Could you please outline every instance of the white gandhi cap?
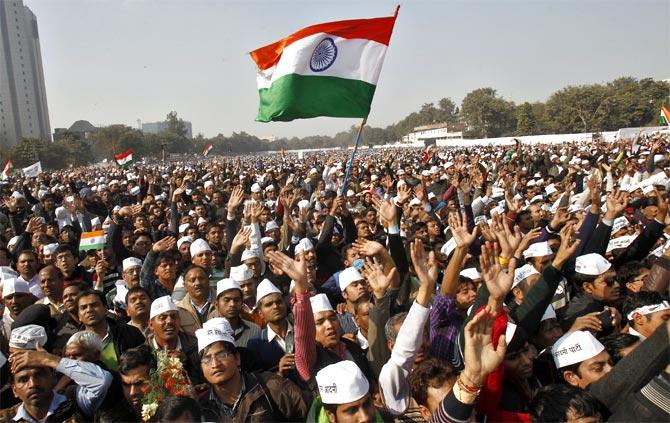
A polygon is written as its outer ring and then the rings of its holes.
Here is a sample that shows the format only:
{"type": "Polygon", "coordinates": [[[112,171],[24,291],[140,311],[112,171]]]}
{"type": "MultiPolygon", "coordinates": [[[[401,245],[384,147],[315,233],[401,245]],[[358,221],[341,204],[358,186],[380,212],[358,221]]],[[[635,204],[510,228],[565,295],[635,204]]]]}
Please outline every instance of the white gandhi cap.
{"type": "Polygon", "coordinates": [[[198,343],[198,352],[200,352],[210,345],[216,342],[226,342],[235,345],[235,341],[232,328],[227,320],[223,318],[214,318],[207,321],[203,324],[203,328],[196,330],[195,333],[198,343]]]}
{"type": "Polygon", "coordinates": [[[282,293],[269,279],[263,279],[257,288],[256,303],[256,307],[258,307],[260,300],[266,296],[271,295],[269,294],[277,293],[281,295],[282,293]]]}
{"type": "Polygon", "coordinates": [[[166,295],[158,298],[153,301],[151,305],[150,314],[150,320],[157,316],[164,313],[172,311],[178,311],[177,307],[170,296],[166,295]]]}
{"type": "Polygon", "coordinates": [[[310,301],[313,314],[315,314],[324,311],[333,311],[332,305],[325,294],[318,294],[310,298],[310,301]]]}
{"type": "Polygon", "coordinates": [[[347,404],[359,400],[369,393],[369,383],[362,372],[354,362],[346,360],[325,367],[316,374],[316,379],[321,399],[324,404],[347,404]]]}
{"type": "Polygon", "coordinates": [[[339,275],[339,286],[341,291],[344,292],[347,287],[354,282],[364,280],[364,277],[360,273],[355,267],[349,267],[342,271],[339,275]]]}
{"type": "Polygon", "coordinates": [[[581,274],[593,276],[598,276],[608,271],[611,267],[611,263],[605,258],[599,254],[595,253],[592,253],[583,255],[576,258],[575,267],[575,271],[581,274]]]}
{"type": "Polygon", "coordinates": [[[557,340],[552,347],[552,354],[556,367],[559,369],[573,364],[580,363],[597,355],[605,349],[603,345],[588,331],[576,331],[574,332],[569,332],[557,340]]]}
{"type": "Polygon", "coordinates": [[[190,247],[190,251],[191,257],[195,257],[198,254],[205,251],[211,251],[211,249],[208,243],[204,239],[200,238],[192,242],[190,247]]]}

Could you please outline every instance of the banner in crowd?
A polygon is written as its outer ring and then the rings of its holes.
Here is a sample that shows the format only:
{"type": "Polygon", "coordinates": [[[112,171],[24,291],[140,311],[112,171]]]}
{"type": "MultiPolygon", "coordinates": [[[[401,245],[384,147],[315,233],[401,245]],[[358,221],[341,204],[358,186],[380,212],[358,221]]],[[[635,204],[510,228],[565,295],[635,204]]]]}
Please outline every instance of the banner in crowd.
{"type": "Polygon", "coordinates": [[[80,239],[79,251],[90,250],[95,250],[102,249],[105,244],[105,237],[104,230],[100,230],[98,231],[86,232],[82,232],[80,239]]]}
{"type": "Polygon", "coordinates": [[[29,166],[22,169],[23,173],[24,173],[25,177],[37,177],[42,171],[41,162],[39,161],[29,166]]]}
{"type": "Polygon", "coordinates": [[[371,104],[398,12],[398,8],[393,16],[387,17],[329,22],[306,27],[276,42],[252,51],[250,55],[258,67],[257,82],[260,100],[259,110],[256,120],[261,122],[282,121],[323,116],[337,117],[364,118],[368,116],[371,104]]]}
{"type": "Polygon", "coordinates": [[[127,167],[131,164],[133,159],[132,154],[132,149],[129,149],[121,153],[115,155],[115,160],[119,166],[127,167]]]}

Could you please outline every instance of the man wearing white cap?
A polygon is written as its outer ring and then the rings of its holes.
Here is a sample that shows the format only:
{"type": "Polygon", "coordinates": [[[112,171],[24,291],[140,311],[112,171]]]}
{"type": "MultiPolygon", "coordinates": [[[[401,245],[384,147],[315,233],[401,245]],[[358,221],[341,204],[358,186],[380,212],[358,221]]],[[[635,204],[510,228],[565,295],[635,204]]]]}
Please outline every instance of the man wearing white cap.
{"type": "Polygon", "coordinates": [[[63,302],[63,294],[64,286],[62,274],[59,269],[52,265],[48,265],[41,269],[38,275],[40,282],[40,287],[45,296],[36,303],[48,305],[51,311],[52,316],[56,317],[67,311],[63,302]]]}
{"type": "Polygon", "coordinates": [[[629,295],[624,300],[622,306],[622,310],[629,323],[629,333],[638,337],[643,341],[650,336],[658,327],[662,325],[670,319],[670,302],[664,300],[662,296],[656,292],[650,291],[642,291],[629,295]]]}
{"type": "Polygon", "coordinates": [[[16,279],[6,279],[3,284],[3,289],[2,293],[4,306],[2,321],[2,329],[5,339],[9,339],[11,335],[11,325],[19,314],[27,307],[35,301],[35,297],[29,292],[28,284],[24,281],[16,279]]]}
{"type": "Polygon", "coordinates": [[[253,271],[245,264],[242,264],[238,266],[232,267],[230,271],[230,278],[236,281],[240,286],[242,293],[242,299],[243,303],[241,312],[245,319],[254,322],[260,326],[264,325],[264,322],[258,310],[255,309],[256,301],[258,279],[254,275],[253,271]]]}
{"type": "Polygon", "coordinates": [[[307,421],[339,423],[352,422],[366,422],[383,421],[375,407],[373,398],[370,392],[370,385],[366,377],[354,362],[345,360],[327,366],[320,370],[315,377],[319,392],[319,396],[315,401],[307,421]]]}
{"type": "Polygon", "coordinates": [[[107,294],[107,304],[113,309],[114,300],[117,296],[118,286],[122,285],[126,290],[140,286],[140,275],[143,262],[141,259],[134,257],[128,257],[122,261],[121,275],[122,279],[115,282],[115,287],[110,290],[107,294]]]}
{"type": "Polygon", "coordinates": [[[203,239],[196,239],[190,246],[191,263],[201,267],[207,271],[209,277],[210,289],[214,292],[216,288],[216,282],[224,277],[224,272],[220,269],[214,267],[214,254],[208,242],[203,239]]]}
{"type": "Polygon", "coordinates": [[[287,307],[281,291],[268,279],[264,279],[259,285],[257,291],[257,302],[256,307],[260,312],[267,324],[258,338],[252,339],[248,344],[248,348],[259,353],[265,368],[269,370],[278,366],[277,372],[286,377],[295,366],[294,353],[294,335],[293,326],[287,317],[287,307]]]}
{"type": "Polygon", "coordinates": [[[250,340],[259,336],[261,332],[260,327],[256,324],[243,318],[241,314],[243,303],[242,290],[239,283],[232,278],[227,278],[220,280],[217,284],[217,290],[216,305],[219,316],[225,318],[229,323],[233,331],[235,345],[239,347],[246,347],[250,340]]]}
{"type": "Polygon", "coordinates": [[[279,225],[273,220],[271,220],[266,223],[264,232],[266,236],[271,237],[274,241],[274,242],[278,244],[281,240],[281,234],[279,225]]]}
{"type": "Polygon", "coordinates": [[[308,411],[308,405],[298,387],[290,381],[270,372],[256,373],[248,373],[240,370],[241,361],[240,354],[236,347],[232,329],[226,319],[213,319],[196,331],[202,373],[210,388],[205,400],[201,402],[204,421],[259,421],[303,421],[308,411]]]}
{"type": "Polygon", "coordinates": [[[197,340],[194,335],[188,334],[181,330],[181,321],[179,315],[179,311],[176,305],[172,300],[170,296],[165,296],[157,299],[152,302],[150,312],[150,327],[152,331],[151,335],[147,336],[147,344],[151,346],[154,350],[164,350],[170,352],[179,352],[186,371],[195,385],[202,380],[199,370],[199,360],[197,346],[197,340]]]}
{"type": "MultiPolygon", "coordinates": [[[[598,311],[602,311],[610,303],[618,300],[620,296],[620,287],[611,264],[606,258],[596,253],[590,253],[576,258],[575,267],[575,279],[582,291],[570,301],[562,319],[562,327],[566,330],[573,324],[576,318],[598,311]]],[[[617,310],[613,307],[611,308],[614,326],[621,321],[621,317],[617,310]]]]}
{"type": "Polygon", "coordinates": [[[344,333],[356,334],[359,330],[354,321],[354,313],[355,303],[369,301],[370,297],[370,290],[369,285],[365,279],[355,267],[348,267],[339,273],[339,285],[342,295],[346,302],[347,312],[338,315],[338,319],[341,327],[344,333]]]}

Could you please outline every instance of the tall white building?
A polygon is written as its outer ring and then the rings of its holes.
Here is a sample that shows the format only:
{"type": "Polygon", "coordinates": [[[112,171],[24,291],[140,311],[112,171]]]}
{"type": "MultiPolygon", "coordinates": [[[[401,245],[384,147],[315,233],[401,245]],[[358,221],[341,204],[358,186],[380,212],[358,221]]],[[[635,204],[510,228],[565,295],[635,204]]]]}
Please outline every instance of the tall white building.
{"type": "Polygon", "coordinates": [[[51,140],[51,135],[37,21],[32,11],[19,0],[0,0],[0,145],[11,146],[16,144],[23,138],[37,138],[51,140]]]}

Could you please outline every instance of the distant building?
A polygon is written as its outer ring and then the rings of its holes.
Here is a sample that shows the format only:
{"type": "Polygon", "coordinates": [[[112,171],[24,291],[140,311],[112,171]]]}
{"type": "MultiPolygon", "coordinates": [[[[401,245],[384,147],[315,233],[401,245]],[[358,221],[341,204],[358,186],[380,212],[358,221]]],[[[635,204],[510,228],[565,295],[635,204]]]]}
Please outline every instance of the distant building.
{"type": "Polygon", "coordinates": [[[259,137],[259,139],[264,140],[270,142],[275,142],[277,139],[277,137],[273,135],[269,135],[271,136],[263,136],[259,137]]]}
{"type": "MultiPolygon", "coordinates": [[[[168,127],[168,121],[159,121],[161,122],[141,123],[141,130],[143,133],[154,134],[158,134],[167,131],[168,127]]],[[[186,131],[186,137],[190,139],[192,138],[192,126],[191,122],[187,121],[183,121],[186,131]]]]}
{"type": "Polygon", "coordinates": [[[412,132],[402,137],[402,142],[410,144],[419,142],[423,142],[425,145],[434,144],[439,141],[444,141],[450,139],[463,139],[463,134],[462,129],[455,126],[450,128],[446,123],[439,123],[415,127],[412,132]],[[455,131],[452,129],[461,129],[455,131]]]}
{"type": "Polygon", "coordinates": [[[8,146],[16,145],[21,138],[37,138],[51,140],[51,136],[38,29],[36,17],[28,7],[23,5],[23,0],[1,0],[0,5],[0,144],[8,146]]]}
{"type": "Polygon", "coordinates": [[[97,128],[89,122],[85,120],[79,120],[72,124],[69,128],[57,128],[54,130],[53,139],[55,143],[61,140],[63,136],[69,133],[81,140],[90,141],[91,135],[96,132],[97,132],[98,128],[97,128]]]}

